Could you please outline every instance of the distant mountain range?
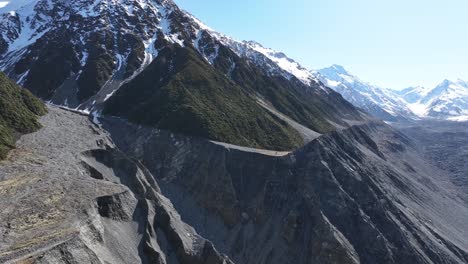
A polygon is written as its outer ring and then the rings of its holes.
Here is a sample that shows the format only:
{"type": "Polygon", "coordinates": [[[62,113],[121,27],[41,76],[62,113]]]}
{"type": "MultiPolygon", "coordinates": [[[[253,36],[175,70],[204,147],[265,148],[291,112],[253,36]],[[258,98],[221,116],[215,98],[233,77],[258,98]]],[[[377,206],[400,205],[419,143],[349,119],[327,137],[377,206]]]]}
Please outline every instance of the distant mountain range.
{"type": "Polygon", "coordinates": [[[416,114],[421,117],[429,117],[460,121],[468,120],[468,82],[461,80],[453,81],[445,80],[434,88],[412,87],[396,92],[408,103],[408,107],[416,114]]]}
{"type": "Polygon", "coordinates": [[[419,86],[407,88],[400,91],[382,88],[363,81],[350,73],[341,66],[337,65],[333,65],[330,67],[313,72],[325,85],[342,94],[344,98],[356,106],[379,118],[388,121],[414,120],[428,118],[439,119],[443,119],[455,121],[463,121],[468,120],[468,83],[462,80],[453,81],[445,80],[434,88],[428,88],[419,86]]]}
{"type": "Polygon", "coordinates": [[[341,66],[337,65],[333,65],[330,67],[319,70],[314,74],[327,86],[340,93],[343,97],[354,105],[379,118],[384,120],[391,121],[414,119],[418,117],[407,107],[406,102],[396,95],[394,91],[366,83],[350,73],[341,66]]]}

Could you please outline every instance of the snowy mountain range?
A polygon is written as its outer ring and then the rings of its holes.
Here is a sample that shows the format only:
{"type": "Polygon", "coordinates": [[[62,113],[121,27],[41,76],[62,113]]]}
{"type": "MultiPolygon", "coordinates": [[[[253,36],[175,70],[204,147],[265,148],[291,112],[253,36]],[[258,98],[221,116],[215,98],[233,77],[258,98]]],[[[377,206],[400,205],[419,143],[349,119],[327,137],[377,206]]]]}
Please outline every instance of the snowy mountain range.
{"type": "MultiPolygon", "coordinates": [[[[253,41],[237,41],[208,27],[190,14],[178,9],[172,1],[127,0],[123,1],[107,0],[92,1],[86,0],[73,1],[59,0],[22,0],[6,2],[0,8],[0,69],[27,87],[34,79],[32,69],[25,67],[24,63],[33,64],[41,59],[36,49],[55,41],[58,33],[64,34],[71,41],[61,48],[69,50],[71,61],[67,62],[71,74],[59,72],[59,81],[67,81],[72,76],[78,84],[75,88],[79,98],[64,94],[60,91],[50,91],[40,85],[35,85],[41,97],[47,97],[56,103],[65,104],[65,99],[70,106],[77,106],[95,92],[110,92],[103,97],[108,99],[114,90],[96,88],[88,94],[83,94],[79,86],[86,77],[86,65],[96,57],[104,57],[109,69],[104,71],[96,86],[120,86],[115,84],[116,80],[107,83],[109,76],[122,75],[120,82],[126,81],[144,68],[157,57],[158,50],[154,46],[160,37],[172,44],[185,45],[184,41],[189,40],[200,54],[212,65],[219,54],[219,44],[226,45],[238,55],[255,63],[271,75],[281,75],[289,79],[295,77],[306,85],[317,84],[317,79],[312,73],[284,54],[264,47],[260,44],[253,41]],[[185,28],[174,28],[177,24],[184,24],[185,28]],[[208,43],[210,38],[218,43],[208,43]],[[174,21],[176,16],[181,21],[174,21]]],[[[48,60],[63,59],[53,57],[48,60]]]]}
{"type": "Polygon", "coordinates": [[[343,97],[354,105],[377,117],[387,121],[408,120],[415,120],[427,118],[443,119],[455,121],[463,121],[468,120],[468,83],[462,80],[453,81],[445,80],[434,88],[427,88],[420,86],[407,88],[400,91],[382,88],[363,81],[350,73],[341,66],[337,65],[332,66],[314,72],[317,77],[327,86],[343,95],[343,97]]]}
{"type": "Polygon", "coordinates": [[[341,94],[349,102],[378,118],[388,121],[400,121],[417,120],[425,118],[434,118],[458,121],[468,120],[467,89],[467,82],[460,80],[453,82],[446,80],[435,88],[413,87],[399,91],[376,86],[361,80],[356,76],[347,71],[344,67],[336,64],[320,70],[309,70],[283,53],[265,47],[254,41],[244,41],[240,42],[212,30],[196,20],[201,25],[223,43],[229,46],[240,56],[248,58],[256,64],[274,74],[280,74],[289,79],[293,76],[305,84],[309,85],[314,82],[321,81],[326,86],[341,94]]]}
{"type": "Polygon", "coordinates": [[[296,147],[320,134],[367,119],[369,117],[323,84],[308,70],[282,53],[268,49],[253,41],[237,41],[208,27],[190,14],[182,10],[171,0],[25,0],[10,2],[0,10],[0,70],[42,99],[51,103],[93,114],[102,113],[122,117],[137,123],[155,126],[173,131],[235,144],[255,147],[287,149],[296,147]],[[239,137],[241,128],[250,130],[250,135],[239,137]]]}
{"type": "Polygon", "coordinates": [[[362,81],[357,77],[353,75],[339,65],[333,65],[330,67],[322,69],[315,72],[318,78],[327,86],[340,93],[343,97],[354,105],[379,118],[385,120],[390,121],[405,120],[417,118],[407,106],[405,101],[395,95],[394,91],[378,87],[362,81]]]}
{"type": "Polygon", "coordinates": [[[145,0],[79,0],[75,1],[61,0],[22,0],[5,2],[0,7],[0,70],[42,98],[56,104],[91,111],[112,97],[121,86],[131,81],[156,59],[163,48],[168,46],[193,47],[212,67],[221,68],[231,79],[238,66],[230,54],[224,62],[224,47],[271,77],[280,76],[313,93],[330,94],[330,88],[339,93],[352,104],[381,119],[389,121],[435,118],[455,120],[464,119],[468,112],[468,90],[466,82],[460,80],[455,82],[445,81],[433,89],[418,87],[397,91],[383,88],[364,82],[338,65],[315,71],[310,71],[283,53],[265,47],[254,41],[237,41],[208,27],[190,14],[180,9],[170,0],[155,1],[145,0]]]}
{"type": "Polygon", "coordinates": [[[453,81],[445,80],[444,81],[432,89],[422,87],[408,88],[398,92],[399,95],[407,102],[410,109],[420,117],[426,117],[439,118],[457,121],[464,121],[468,120],[468,82],[461,80],[453,81]]]}

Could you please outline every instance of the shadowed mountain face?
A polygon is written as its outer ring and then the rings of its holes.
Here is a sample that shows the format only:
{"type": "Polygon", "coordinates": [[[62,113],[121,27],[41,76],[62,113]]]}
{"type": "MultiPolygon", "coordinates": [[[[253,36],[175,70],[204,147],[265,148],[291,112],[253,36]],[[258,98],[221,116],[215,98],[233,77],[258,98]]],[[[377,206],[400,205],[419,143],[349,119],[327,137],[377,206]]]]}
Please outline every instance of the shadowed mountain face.
{"type": "Polygon", "coordinates": [[[447,182],[446,174],[425,162],[419,155],[414,143],[402,134],[383,124],[372,123],[321,136],[301,149],[284,157],[277,157],[231,149],[197,140],[192,140],[162,132],[129,125],[117,119],[104,120],[104,124],[120,148],[147,166],[159,183],[162,191],[173,203],[183,219],[237,263],[428,263],[463,263],[467,261],[467,229],[464,219],[468,213],[467,204],[457,196],[454,186],[447,182]]]}
{"type": "Polygon", "coordinates": [[[277,112],[317,133],[324,133],[362,121],[368,118],[336,93],[325,87],[310,76],[306,79],[282,69],[275,60],[281,58],[267,56],[255,50],[257,46],[246,46],[208,28],[190,15],[182,11],[171,1],[117,1],[105,0],[55,1],[33,0],[16,5],[15,13],[9,12],[8,6],[0,10],[2,25],[0,32],[5,47],[0,56],[0,68],[39,97],[56,104],[91,112],[104,110],[106,114],[122,116],[136,122],[187,134],[253,147],[283,150],[291,150],[303,144],[304,140],[290,125],[275,114],[277,112]],[[275,111],[264,108],[265,104],[275,111]]]}
{"type": "Polygon", "coordinates": [[[373,123],[353,127],[321,136],[291,154],[238,149],[197,138],[191,138],[156,129],[134,125],[118,118],[99,118],[107,133],[81,115],[53,108],[41,120],[44,128],[35,133],[22,137],[10,158],[0,165],[0,204],[4,210],[0,215],[1,225],[0,261],[4,263],[141,263],[416,263],[467,263],[467,226],[468,208],[444,174],[421,159],[414,143],[385,124],[373,123]],[[109,136],[115,141],[120,150],[110,141],[109,136]]]}

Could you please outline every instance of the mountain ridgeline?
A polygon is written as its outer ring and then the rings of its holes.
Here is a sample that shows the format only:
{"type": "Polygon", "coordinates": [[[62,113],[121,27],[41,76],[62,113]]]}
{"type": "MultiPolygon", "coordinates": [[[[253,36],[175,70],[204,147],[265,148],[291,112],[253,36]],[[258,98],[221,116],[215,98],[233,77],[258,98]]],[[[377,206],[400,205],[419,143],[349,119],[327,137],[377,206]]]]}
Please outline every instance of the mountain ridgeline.
{"type": "Polygon", "coordinates": [[[462,80],[453,81],[445,80],[434,88],[423,87],[419,86],[415,87],[410,87],[399,91],[382,88],[363,81],[349,72],[339,65],[333,65],[330,67],[313,72],[323,83],[337,92],[354,105],[380,119],[391,122],[402,121],[406,122],[424,119],[462,121],[468,120],[468,83],[462,80]]]}
{"type": "Polygon", "coordinates": [[[8,151],[15,147],[15,142],[20,135],[33,132],[39,129],[41,126],[37,120],[39,115],[44,115],[46,112],[46,108],[40,100],[36,98],[28,91],[18,86],[15,82],[11,80],[4,74],[0,72],[0,159],[4,159],[7,155],[8,151]]]}
{"type": "Polygon", "coordinates": [[[286,150],[303,144],[299,134],[286,123],[263,108],[253,100],[247,92],[224,75],[214,69],[191,49],[177,47],[171,48],[167,47],[161,51],[156,61],[148,66],[143,72],[130,82],[124,85],[105,105],[104,114],[125,117],[134,122],[153,126],[181,133],[248,146],[263,148],[286,150]]]}
{"type": "MultiPolygon", "coordinates": [[[[0,168],[0,263],[185,264],[313,264],[463,264],[468,262],[468,198],[463,177],[466,163],[461,155],[445,155],[457,174],[451,178],[445,167],[426,159],[423,155],[437,156],[444,152],[425,146],[364,112],[399,121],[412,112],[394,94],[363,82],[336,65],[319,73],[309,71],[282,53],[264,47],[253,41],[237,41],[211,29],[169,0],[21,0],[8,2],[0,11],[0,69],[7,75],[0,75],[0,154],[11,152],[0,168]],[[47,114],[38,120],[37,116],[46,113],[45,105],[6,76],[49,103],[47,114]],[[12,150],[16,137],[23,134],[16,148],[12,150]]],[[[427,142],[435,142],[454,131],[448,130],[436,138],[428,137],[427,142]]],[[[463,133],[456,133],[459,143],[465,142],[463,133]]],[[[409,126],[406,130],[416,134],[419,128],[409,126]]],[[[440,146],[454,143],[448,140],[440,146]]]]}
{"type": "Polygon", "coordinates": [[[183,12],[171,1],[130,1],[116,4],[111,1],[72,1],[55,0],[52,7],[44,1],[28,1],[14,13],[5,12],[1,16],[3,26],[0,31],[5,46],[0,61],[1,69],[38,96],[53,103],[90,112],[101,111],[105,114],[123,117],[135,122],[177,132],[250,147],[280,150],[292,150],[304,144],[304,139],[279,113],[317,133],[325,133],[365,120],[366,116],[337,94],[314,79],[304,80],[278,66],[273,59],[251,48],[250,52],[240,52],[239,46],[246,45],[211,30],[187,13],[183,12]]]}
{"type": "Polygon", "coordinates": [[[398,96],[391,90],[382,88],[365,82],[350,73],[340,65],[333,65],[329,67],[319,70],[315,73],[322,82],[329,87],[339,93],[347,100],[357,107],[361,108],[368,113],[380,119],[393,122],[398,121],[405,121],[419,118],[407,106],[405,101],[398,96]]]}

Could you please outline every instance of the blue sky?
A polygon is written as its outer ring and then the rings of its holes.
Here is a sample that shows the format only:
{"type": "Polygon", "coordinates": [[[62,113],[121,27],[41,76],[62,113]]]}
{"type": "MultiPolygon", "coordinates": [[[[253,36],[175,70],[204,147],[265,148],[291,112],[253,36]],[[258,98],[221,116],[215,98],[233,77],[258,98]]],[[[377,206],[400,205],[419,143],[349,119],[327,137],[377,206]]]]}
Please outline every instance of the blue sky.
{"type": "Polygon", "coordinates": [[[180,7],[192,13],[212,28],[231,36],[239,40],[255,40],[267,47],[282,51],[308,68],[315,69],[326,67],[332,64],[340,64],[362,79],[387,88],[399,89],[416,85],[434,86],[444,79],[460,79],[468,80],[468,1],[463,0],[289,0],[174,0],[180,7]]]}

